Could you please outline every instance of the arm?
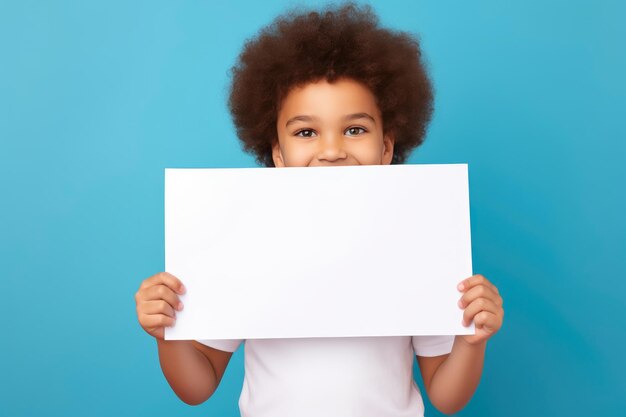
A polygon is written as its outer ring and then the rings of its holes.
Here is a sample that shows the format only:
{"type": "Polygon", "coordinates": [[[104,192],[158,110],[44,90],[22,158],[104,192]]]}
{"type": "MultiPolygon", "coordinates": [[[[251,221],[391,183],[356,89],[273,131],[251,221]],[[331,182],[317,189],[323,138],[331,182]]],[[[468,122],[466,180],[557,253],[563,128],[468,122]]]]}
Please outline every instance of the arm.
{"type": "Polygon", "coordinates": [[[164,340],[165,327],[175,325],[176,319],[176,311],[180,311],[184,308],[179,296],[185,293],[185,287],[178,278],[166,272],[161,272],[143,281],[135,296],[137,315],[140,324],[145,331],[157,340],[159,358],[162,370],[169,384],[180,399],[191,405],[197,405],[207,400],[216,391],[232,353],[211,348],[195,341],[183,340],[164,340]]]}
{"type": "Polygon", "coordinates": [[[419,366],[427,393],[432,404],[441,412],[445,414],[452,414],[461,410],[471,399],[480,381],[483,365],[486,342],[480,345],[470,345],[459,336],[456,336],[451,354],[434,357],[425,357],[417,356],[419,366]]]}
{"type": "Polygon", "coordinates": [[[452,414],[458,412],[469,402],[480,382],[484,361],[487,340],[501,328],[504,313],[503,302],[496,287],[492,284],[482,275],[475,275],[460,283],[458,289],[464,293],[459,302],[459,307],[464,309],[463,323],[466,327],[473,320],[476,327],[476,334],[466,336],[456,336],[452,350],[450,354],[434,357],[417,357],[418,362],[426,390],[431,403],[440,411],[446,414],[452,414]]]}
{"type": "Polygon", "coordinates": [[[197,405],[209,399],[217,388],[233,353],[217,350],[194,341],[185,340],[181,341],[157,339],[160,364],[164,375],[172,389],[181,400],[190,405],[197,405]]]}

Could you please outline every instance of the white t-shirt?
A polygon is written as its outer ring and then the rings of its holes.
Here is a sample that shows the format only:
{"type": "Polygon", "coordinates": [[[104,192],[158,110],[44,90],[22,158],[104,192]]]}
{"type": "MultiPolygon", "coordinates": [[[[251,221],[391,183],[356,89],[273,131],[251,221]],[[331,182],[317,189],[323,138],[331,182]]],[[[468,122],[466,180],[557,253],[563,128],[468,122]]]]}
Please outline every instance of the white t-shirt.
{"type": "MultiPolygon", "coordinates": [[[[450,353],[455,336],[401,336],[394,337],[305,338],[293,339],[246,339],[244,352],[245,374],[239,405],[241,417],[402,417],[406,416],[421,417],[424,413],[424,406],[420,391],[413,378],[413,362],[415,354],[422,356],[437,356],[450,353]]],[[[197,340],[205,345],[224,351],[234,352],[244,340],[197,340]]]]}

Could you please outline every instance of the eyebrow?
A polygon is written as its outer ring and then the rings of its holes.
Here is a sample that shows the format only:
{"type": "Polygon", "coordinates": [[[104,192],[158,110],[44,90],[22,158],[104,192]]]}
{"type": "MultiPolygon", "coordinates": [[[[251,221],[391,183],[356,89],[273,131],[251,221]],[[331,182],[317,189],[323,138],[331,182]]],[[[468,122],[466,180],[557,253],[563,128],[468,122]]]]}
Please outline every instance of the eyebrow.
{"type": "Polygon", "coordinates": [[[320,120],[317,117],[304,115],[300,115],[292,118],[287,121],[285,127],[288,127],[289,125],[298,121],[308,122],[320,120]]]}
{"type": "MultiPolygon", "coordinates": [[[[303,115],[299,115],[289,119],[286,123],[285,127],[288,127],[289,125],[298,121],[307,122],[317,121],[319,120],[316,116],[303,115]]],[[[362,118],[368,119],[375,123],[375,119],[367,113],[361,112],[363,113],[356,113],[344,116],[344,120],[348,121],[353,120],[364,119],[362,118]]]]}
{"type": "Polygon", "coordinates": [[[374,124],[375,123],[375,119],[370,115],[367,113],[361,112],[363,113],[357,113],[349,115],[348,114],[345,118],[344,116],[344,120],[355,120],[364,118],[367,119],[371,120],[374,124]]]}

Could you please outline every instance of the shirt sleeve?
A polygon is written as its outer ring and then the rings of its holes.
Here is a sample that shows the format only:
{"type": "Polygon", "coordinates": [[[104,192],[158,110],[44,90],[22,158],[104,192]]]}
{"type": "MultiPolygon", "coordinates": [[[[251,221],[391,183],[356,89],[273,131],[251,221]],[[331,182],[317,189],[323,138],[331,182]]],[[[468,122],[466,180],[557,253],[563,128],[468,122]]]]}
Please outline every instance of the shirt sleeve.
{"type": "Polygon", "coordinates": [[[201,340],[195,340],[198,342],[207,346],[223,351],[229,352],[233,352],[237,350],[237,349],[244,340],[245,339],[203,339],[201,340]]]}
{"type": "Polygon", "coordinates": [[[447,354],[451,352],[455,336],[453,335],[444,335],[442,336],[413,336],[412,339],[413,348],[416,355],[428,357],[438,356],[447,354]]]}

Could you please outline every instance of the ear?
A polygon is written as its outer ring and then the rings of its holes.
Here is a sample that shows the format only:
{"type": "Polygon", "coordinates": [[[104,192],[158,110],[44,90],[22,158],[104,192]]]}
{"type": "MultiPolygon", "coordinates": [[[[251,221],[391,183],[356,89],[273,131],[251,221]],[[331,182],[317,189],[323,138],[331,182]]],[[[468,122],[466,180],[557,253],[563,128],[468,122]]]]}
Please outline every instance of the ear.
{"type": "Polygon", "coordinates": [[[384,149],[383,147],[382,161],[381,161],[383,165],[389,165],[393,159],[393,157],[395,138],[392,132],[384,135],[383,139],[383,143],[384,149]]]}
{"type": "Polygon", "coordinates": [[[279,141],[277,140],[273,143],[272,150],[272,157],[275,167],[285,167],[285,165],[280,147],[279,141]]]}

